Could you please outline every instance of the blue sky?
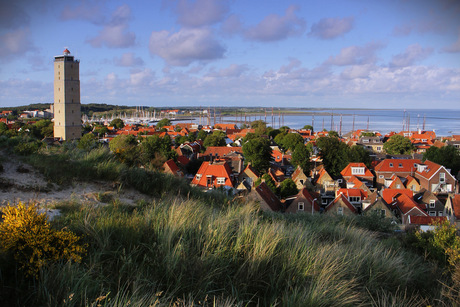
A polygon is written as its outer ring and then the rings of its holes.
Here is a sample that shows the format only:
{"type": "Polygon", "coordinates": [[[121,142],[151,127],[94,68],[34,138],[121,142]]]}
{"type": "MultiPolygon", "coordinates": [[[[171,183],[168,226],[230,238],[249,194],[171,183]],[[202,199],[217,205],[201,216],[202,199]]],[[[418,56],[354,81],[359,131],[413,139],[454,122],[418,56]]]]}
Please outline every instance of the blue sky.
{"type": "Polygon", "coordinates": [[[128,105],[163,106],[248,106],[400,108],[460,108],[460,0],[393,0],[385,1],[343,0],[337,1],[211,0],[93,1],[20,0],[0,2],[0,107],[14,106],[32,103],[51,103],[53,99],[53,59],[67,47],[80,61],[81,102],[128,105]]]}

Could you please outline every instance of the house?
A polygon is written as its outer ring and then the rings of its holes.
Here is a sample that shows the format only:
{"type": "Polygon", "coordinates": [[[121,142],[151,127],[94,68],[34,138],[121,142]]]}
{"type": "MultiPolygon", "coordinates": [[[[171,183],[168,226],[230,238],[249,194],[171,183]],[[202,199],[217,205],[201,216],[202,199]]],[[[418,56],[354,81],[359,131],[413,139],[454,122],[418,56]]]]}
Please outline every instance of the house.
{"type": "Polygon", "coordinates": [[[389,183],[388,187],[385,183],[385,186],[389,188],[392,189],[401,189],[405,188],[405,186],[402,181],[397,175],[393,174],[389,181],[389,183]]]}
{"type": "Polygon", "coordinates": [[[376,214],[381,217],[384,218],[389,218],[393,220],[396,220],[397,218],[390,206],[376,193],[378,192],[373,192],[375,193],[375,197],[369,196],[367,200],[368,200],[368,202],[364,201],[363,204],[363,215],[367,215],[376,214]]]}
{"type": "Polygon", "coordinates": [[[381,138],[377,136],[362,136],[356,144],[362,146],[368,150],[372,152],[378,153],[383,152],[383,143],[381,138]]]}
{"type": "Polygon", "coordinates": [[[381,194],[384,201],[388,204],[389,204],[393,203],[398,196],[404,194],[411,198],[413,197],[413,192],[407,189],[385,189],[381,191],[381,194]]]}
{"type": "Polygon", "coordinates": [[[338,187],[338,182],[335,181],[328,173],[325,169],[326,168],[321,168],[317,175],[315,177],[315,184],[316,188],[320,190],[322,194],[327,193],[331,193],[335,194],[335,192],[338,187]]]}
{"type": "Polygon", "coordinates": [[[342,177],[346,180],[348,181],[353,176],[354,176],[367,185],[371,187],[373,186],[374,176],[366,166],[364,163],[356,162],[352,162],[347,165],[341,172],[342,177]]]}
{"type": "Polygon", "coordinates": [[[239,174],[238,179],[239,184],[237,187],[238,190],[241,190],[246,189],[250,191],[254,186],[256,181],[259,179],[259,173],[254,169],[250,163],[249,163],[243,171],[239,174]]]}
{"type": "Polygon", "coordinates": [[[275,183],[277,187],[285,179],[285,175],[281,168],[274,165],[273,165],[268,169],[268,173],[275,183]]]}
{"type": "Polygon", "coordinates": [[[163,164],[164,172],[175,176],[183,177],[184,175],[180,168],[177,165],[172,158],[171,160],[168,160],[163,164]]]}
{"type": "Polygon", "coordinates": [[[316,193],[309,192],[304,186],[296,196],[296,197],[284,212],[289,213],[300,213],[304,212],[312,214],[321,212],[320,200],[319,198],[320,196],[316,193]]]}
{"type": "Polygon", "coordinates": [[[282,211],[283,207],[281,202],[276,196],[270,189],[265,182],[263,182],[255,188],[253,194],[255,197],[256,201],[260,204],[261,209],[264,211],[270,211],[277,212],[282,211]]]}
{"type": "Polygon", "coordinates": [[[409,216],[429,216],[425,212],[422,207],[417,204],[414,199],[406,194],[399,194],[395,199],[389,206],[398,210],[397,212],[401,220],[402,224],[409,224],[409,216]]]}
{"type": "Polygon", "coordinates": [[[223,161],[218,161],[212,162],[204,161],[200,167],[197,173],[194,177],[192,181],[192,185],[194,185],[206,188],[216,188],[224,186],[233,187],[233,177],[231,169],[227,162],[223,161]]]}
{"type": "Polygon", "coordinates": [[[295,182],[298,189],[300,190],[304,188],[307,184],[310,186],[311,186],[310,180],[308,178],[305,174],[303,170],[300,166],[297,166],[297,167],[294,172],[291,176],[291,179],[295,182]]]}
{"type": "Polygon", "coordinates": [[[420,185],[417,180],[413,177],[409,175],[405,177],[406,181],[405,180],[405,185],[406,189],[408,189],[414,192],[415,193],[419,192],[421,188],[420,189],[420,185]]]}
{"type": "Polygon", "coordinates": [[[445,167],[436,163],[427,160],[422,164],[418,164],[415,176],[420,182],[420,187],[429,191],[437,193],[447,193],[456,191],[457,180],[456,180],[445,167]]]}
{"type": "Polygon", "coordinates": [[[346,188],[348,189],[352,188],[361,189],[370,194],[371,192],[369,188],[364,182],[360,181],[357,177],[353,176],[346,182],[346,188]]]}
{"type": "Polygon", "coordinates": [[[353,206],[357,209],[358,213],[361,213],[362,209],[362,202],[367,199],[368,195],[368,193],[361,189],[355,188],[346,189],[348,188],[341,188],[343,189],[339,189],[336,193],[338,195],[343,194],[353,206]]]}
{"type": "Polygon", "coordinates": [[[399,177],[414,176],[415,172],[417,169],[417,165],[422,162],[418,159],[385,159],[378,164],[374,169],[376,177],[376,184],[378,188],[382,188],[385,184],[385,180],[391,178],[393,174],[399,177]]]}
{"type": "Polygon", "coordinates": [[[409,216],[408,219],[408,223],[406,223],[410,226],[414,226],[418,228],[423,232],[430,231],[434,230],[437,226],[434,224],[439,223],[440,223],[447,220],[447,218],[445,217],[422,216],[409,216]]]}
{"type": "Polygon", "coordinates": [[[459,230],[460,228],[460,194],[456,194],[452,196],[449,196],[446,202],[444,209],[444,216],[446,216],[451,223],[455,225],[459,230]]]}
{"type": "Polygon", "coordinates": [[[184,142],[186,143],[180,145],[178,149],[179,149],[180,155],[186,156],[187,158],[191,160],[196,159],[197,156],[203,146],[203,142],[201,140],[197,140],[193,142],[184,142]]]}
{"type": "Polygon", "coordinates": [[[418,194],[414,195],[414,200],[421,206],[419,207],[425,208],[425,212],[430,216],[443,216],[444,214],[444,204],[438,199],[434,193],[423,189],[418,194]]]}
{"type": "Polygon", "coordinates": [[[326,206],[325,210],[325,214],[342,215],[349,216],[357,214],[357,210],[356,209],[348,200],[343,194],[339,194],[331,203],[326,206]]]}

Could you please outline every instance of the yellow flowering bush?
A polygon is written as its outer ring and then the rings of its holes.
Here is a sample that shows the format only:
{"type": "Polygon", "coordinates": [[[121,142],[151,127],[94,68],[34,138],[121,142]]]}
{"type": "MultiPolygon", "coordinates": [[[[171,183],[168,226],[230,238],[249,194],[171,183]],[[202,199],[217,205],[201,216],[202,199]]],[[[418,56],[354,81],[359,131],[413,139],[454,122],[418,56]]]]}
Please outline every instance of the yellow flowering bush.
{"type": "Polygon", "coordinates": [[[85,245],[78,244],[80,238],[72,232],[68,230],[56,230],[49,224],[45,213],[39,213],[37,205],[28,205],[20,203],[16,206],[9,205],[2,209],[3,213],[3,222],[0,222],[0,248],[13,253],[15,259],[25,273],[30,276],[37,276],[40,269],[48,263],[60,260],[66,260],[80,262],[86,251],[85,245]]]}

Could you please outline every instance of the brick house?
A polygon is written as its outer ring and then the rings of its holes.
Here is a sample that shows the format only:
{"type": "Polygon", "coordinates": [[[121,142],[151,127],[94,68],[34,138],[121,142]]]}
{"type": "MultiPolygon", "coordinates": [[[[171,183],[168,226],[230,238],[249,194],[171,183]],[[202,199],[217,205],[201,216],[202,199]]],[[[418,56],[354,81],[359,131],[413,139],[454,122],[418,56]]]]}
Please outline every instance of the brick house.
{"type": "Polygon", "coordinates": [[[376,176],[376,184],[378,188],[382,188],[385,184],[385,180],[389,179],[394,175],[399,177],[414,176],[417,169],[417,165],[422,162],[418,159],[385,159],[378,164],[374,169],[376,176]]]}
{"type": "Polygon", "coordinates": [[[353,163],[349,163],[341,172],[342,177],[347,181],[351,179],[354,176],[364,183],[368,186],[372,187],[373,186],[374,176],[366,166],[364,163],[354,162],[353,163]]]}
{"type": "Polygon", "coordinates": [[[304,186],[299,192],[296,197],[293,201],[288,207],[285,212],[288,213],[301,213],[303,212],[312,214],[321,212],[320,200],[320,196],[316,193],[309,192],[304,186]]]}
{"type": "Polygon", "coordinates": [[[249,163],[245,169],[239,174],[238,179],[239,184],[238,185],[237,189],[241,190],[248,189],[246,190],[251,190],[254,186],[255,182],[259,179],[259,173],[254,169],[250,163],[249,163]]]}
{"type": "Polygon", "coordinates": [[[256,201],[260,204],[260,208],[264,211],[270,211],[277,212],[282,211],[283,207],[282,203],[270,189],[266,183],[262,182],[260,185],[255,188],[253,193],[251,194],[255,195],[255,197],[256,201]]]}
{"type": "Polygon", "coordinates": [[[232,171],[228,163],[224,161],[218,161],[212,162],[204,161],[200,167],[197,173],[194,177],[192,181],[192,185],[194,185],[206,188],[216,188],[224,186],[233,187],[233,178],[232,171]]]}
{"type": "Polygon", "coordinates": [[[444,214],[452,224],[453,224],[458,228],[456,229],[460,229],[460,194],[456,194],[452,196],[449,196],[446,202],[444,209],[444,214]]]}
{"type": "Polygon", "coordinates": [[[431,192],[438,193],[444,193],[455,192],[457,187],[457,182],[456,180],[445,167],[436,163],[427,160],[422,164],[418,164],[417,169],[414,176],[420,181],[420,187],[431,192]]]}
{"type": "Polygon", "coordinates": [[[334,215],[342,215],[349,216],[357,214],[357,210],[356,209],[348,200],[343,194],[339,194],[330,204],[326,206],[325,210],[325,214],[334,215]]]}

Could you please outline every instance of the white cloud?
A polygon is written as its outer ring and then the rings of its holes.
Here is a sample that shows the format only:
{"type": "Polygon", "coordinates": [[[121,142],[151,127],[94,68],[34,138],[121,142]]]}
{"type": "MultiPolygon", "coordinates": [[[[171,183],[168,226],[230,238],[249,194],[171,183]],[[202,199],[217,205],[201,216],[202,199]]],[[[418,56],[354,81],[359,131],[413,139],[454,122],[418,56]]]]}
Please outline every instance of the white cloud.
{"type": "Polygon", "coordinates": [[[225,51],[224,47],[214,38],[212,31],[208,28],[196,28],[192,29],[181,29],[179,32],[173,33],[166,31],[152,32],[149,45],[150,52],[161,57],[169,64],[175,66],[186,66],[195,61],[208,61],[222,58],[225,51]]]}
{"type": "Polygon", "coordinates": [[[393,57],[390,63],[390,67],[399,67],[410,66],[419,61],[423,60],[433,53],[433,48],[423,48],[418,44],[414,44],[409,46],[408,46],[404,52],[393,57]]]}
{"type": "Polygon", "coordinates": [[[312,26],[311,31],[309,35],[318,37],[322,39],[333,39],[337,37],[342,36],[352,30],[354,23],[354,17],[347,17],[343,18],[325,18],[321,19],[318,23],[314,23],[312,26]]]}
{"type": "Polygon", "coordinates": [[[306,23],[304,19],[296,16],[295,12],[299,10],[298,6],[292,5],[288,7],[284,16],[273,14],[267,16],[258,24],[245,30],[244,35],[247,39],[264,42],[284,40],[289,37],[302,35],[304,32],[306,27],[306,23]]]}
{"type": "Polygon", "coordinates": [[[28,28],[20,29],[13,30],[4,34],[0,35],[0,56],[2,60],[6,60],[11,57],[16,57],[24,54],[28,52],[36,49],[31,41],[30,32],[28,28]]]}
{"type": "Polygon", "coordinates": [[[101,7],[101,3],[97,1],[87,1],[83,0],[79,2],[77,1],[67,2],[65,7],[61,12],[60,18],[65,21],[74,19],[85,20],[97,25],[106,23],[106,19],[103,13],[104,9],[101,7]]]}
{"type": "Polygon", "coordinates": [[[379,43],[369,43],[362,47],[360,46],[351,46],[342,48],[340,53],[336,56],[330,56],[325,63],[331,65],[343,66],[350,65],[358,65],[374,63],[377,59],[375,55],[376,51],[384,47],[379,43]]]}
{"type": "Polygon", "coordinates": [[[228,11],[228,1],[220,0],[198,0],[194,1],[184,0],[179,0],[175,9],[178,16],[178,22],[182,25],[188,27],[197,27],[206,26],[214,24],[223,20],[228,11]]]}
{"type": "Polygon", "coordinates": [[[214,71],[209,72],[206,76],[209,77],[218,77],[231,78],[235,78],[239,77],[249,69],[247,65],[245,65],[231,64],[229,67],[221,69],[217,71],[218,72],[214,71]]]}
{"type": "Polygon", "coordinates": [[[102,29],[96,37],[86,40],[94,47],[102,47],[102,45],[113,48],[124,48],[129,47],[134,45],[136,37],[133,32],[128,31],[128,22],[131,18],[131,10],[129,6],[125,4],[117,8],[113,13],[110,20],[102,29]]]}
{"type": "Polygon", "coordinates": [[[140,66],[144,65],[144,61],[139,57],[135,57],[134,53],[130,52],[128,53],[123,53],[121,57],[120,58],[116,57],[114,60],[115,65],[125,67],[129,67],[140,66]]]}

